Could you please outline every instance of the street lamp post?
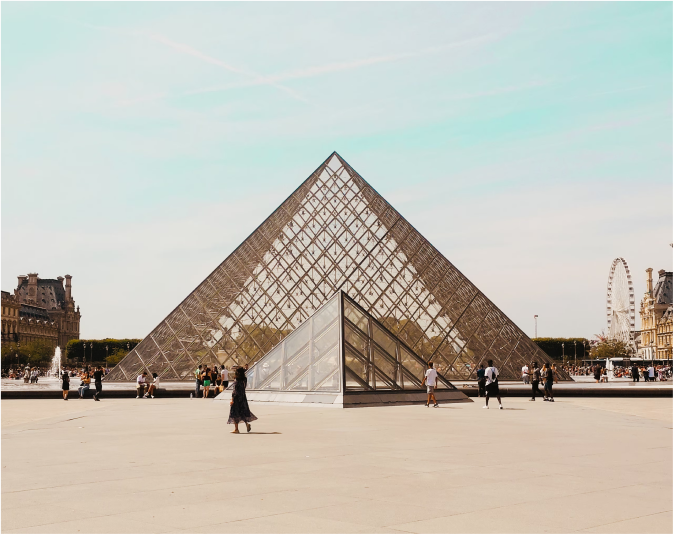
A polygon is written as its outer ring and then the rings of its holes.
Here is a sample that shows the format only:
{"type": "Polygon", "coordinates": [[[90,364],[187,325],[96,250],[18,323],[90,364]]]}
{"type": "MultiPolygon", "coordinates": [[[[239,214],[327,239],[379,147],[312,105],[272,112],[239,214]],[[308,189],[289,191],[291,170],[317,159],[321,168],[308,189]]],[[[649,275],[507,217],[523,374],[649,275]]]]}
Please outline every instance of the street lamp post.
{"type": "Polygon", "coordinates": [[[109,356],[109,350],[108,350],[109,348],[107,344],[106,343],[105,349],[106,347],[106,366],[107,368],[107,364],[109,356]]]}
{"type": "Polygon", "coordinates": [[[535,338],[537,338],[537,324],[538,314],[534,315],[535,327],[535,338]]]}
{"type": "Polygon", "coordinates": [[[563,361],[565,361],[564,344],[563,342],[562,344],[562,357],[563,361]]]}
{"type": "Polygon", "coordinates": [[[577,348],[576,343],[576,339],[574,342],[574,355],[575,363],[576,365],[577,348]]]}

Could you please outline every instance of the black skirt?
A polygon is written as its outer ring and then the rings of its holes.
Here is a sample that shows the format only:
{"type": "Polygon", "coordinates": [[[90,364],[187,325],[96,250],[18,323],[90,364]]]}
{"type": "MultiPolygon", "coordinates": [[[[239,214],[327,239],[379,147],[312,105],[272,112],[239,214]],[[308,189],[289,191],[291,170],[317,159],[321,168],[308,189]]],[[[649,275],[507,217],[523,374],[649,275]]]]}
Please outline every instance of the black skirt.
{"type": "Polygon", "coordinates": [[[232,394],[233,403],[230,408],[230,412],[227,424],[237,424],[241,422],[249,423],[258,419],[252,414],[249,408],[245,391],[245,382],[237,381],[234,386],[234,390],[232,394]]]}

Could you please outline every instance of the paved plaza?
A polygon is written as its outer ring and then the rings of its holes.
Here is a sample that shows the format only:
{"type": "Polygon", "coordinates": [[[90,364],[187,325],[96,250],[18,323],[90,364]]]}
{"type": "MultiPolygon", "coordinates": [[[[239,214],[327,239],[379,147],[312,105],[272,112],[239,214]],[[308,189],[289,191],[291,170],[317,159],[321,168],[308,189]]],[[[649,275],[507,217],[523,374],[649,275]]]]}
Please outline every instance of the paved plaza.
{"type": "Polygon", "coordinates": [[[157,399],[152,400],[110,399],[97,403],[90,400],[2,400],[2,532],[138,532],[399,532],[418,533],[467,532],[672,532],[672,411],[671,398],[559,399],[554,404],[520,398],[505,399],[505,410],[483,410],[481,401],[443,405],[437,409],[414,406],[343,409],[252,404],[258,419],[251,434],[232,435],[226,423],[228,403],[197,399],[157,399]]]}

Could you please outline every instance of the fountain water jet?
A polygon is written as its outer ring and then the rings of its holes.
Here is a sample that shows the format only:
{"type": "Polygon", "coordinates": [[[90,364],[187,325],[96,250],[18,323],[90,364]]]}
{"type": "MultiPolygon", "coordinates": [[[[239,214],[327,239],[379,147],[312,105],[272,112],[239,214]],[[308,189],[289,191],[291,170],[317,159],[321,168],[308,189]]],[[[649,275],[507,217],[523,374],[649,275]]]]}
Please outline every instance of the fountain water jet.
{"type": "Polygon", "coordinates": [[[50,375],[54,377],[59,377],[60,373],[61,361],[61,349],[57,346],[55,350],[54,357],[53,355],[50,371],[50,375]]]}

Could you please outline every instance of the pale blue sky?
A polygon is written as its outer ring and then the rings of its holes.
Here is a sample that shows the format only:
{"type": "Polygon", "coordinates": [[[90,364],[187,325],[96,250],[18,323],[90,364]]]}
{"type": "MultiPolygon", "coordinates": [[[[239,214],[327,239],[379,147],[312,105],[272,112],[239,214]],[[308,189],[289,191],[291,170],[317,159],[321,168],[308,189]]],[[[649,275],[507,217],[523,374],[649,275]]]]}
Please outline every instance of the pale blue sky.
{"type": "Polygon", "coordinates": [[[43,277],[73,274],[73,295],[82,308],[83,337],[144,337],[334,150],[338,152],[530,336],[538,313],[540,336],[590,336],[605,328],[605,290],[611,260],[622,255],[631,266],[638,301],[644,291],[645,267],[671,269],[671,231],[673,10],[671,3],[101,3],[2,3],[2,289],[13,290],[17,275],[35,271],[43,277]]]}

